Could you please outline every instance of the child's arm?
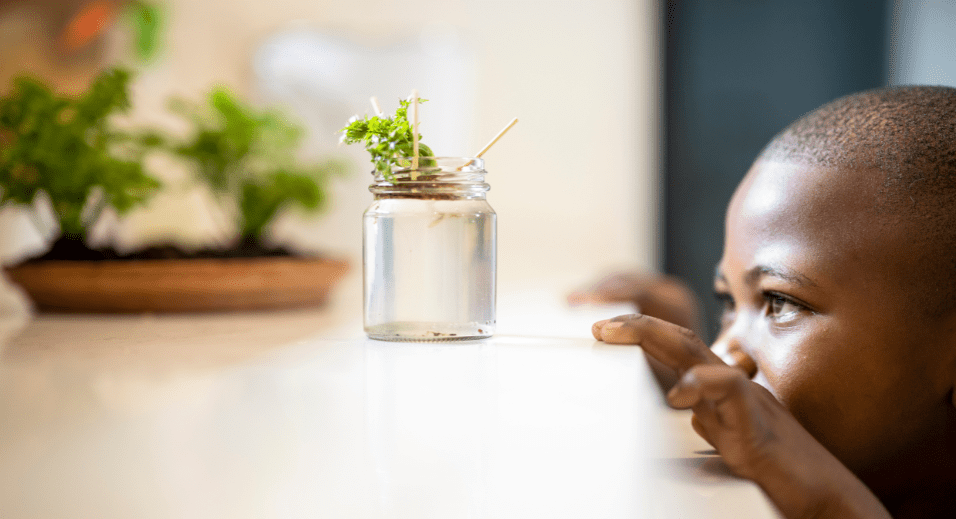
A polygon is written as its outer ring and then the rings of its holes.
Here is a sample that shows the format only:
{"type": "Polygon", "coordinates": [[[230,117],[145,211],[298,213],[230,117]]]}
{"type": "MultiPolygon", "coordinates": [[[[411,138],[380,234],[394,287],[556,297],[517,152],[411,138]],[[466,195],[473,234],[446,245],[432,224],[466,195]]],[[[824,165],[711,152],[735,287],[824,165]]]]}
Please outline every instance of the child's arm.
{"type": "Polygon", "coordinates": [[[649,355],[677,372],[680,381],[668,394],[668,402],[676,408],[694,410],[692,424],[695,430],[719,452],[728,466],[735,474],[752,480],[760,486],[786,518],[890,518],[889,514],[868,488],[822,445],[813,438],[769,391],[748,379],[742,370],[726,365],[691,331],[653,317],[634,315],[596,323],[592,329],[596,339],[615,344],[638,344],[649,355]]]}

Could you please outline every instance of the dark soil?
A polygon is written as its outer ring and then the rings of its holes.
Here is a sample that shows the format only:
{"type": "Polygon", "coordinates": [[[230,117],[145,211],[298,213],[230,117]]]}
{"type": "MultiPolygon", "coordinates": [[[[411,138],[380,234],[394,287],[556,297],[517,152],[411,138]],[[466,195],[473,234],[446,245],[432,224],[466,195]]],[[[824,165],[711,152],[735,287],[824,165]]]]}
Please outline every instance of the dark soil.
{"type": "Polygon", "coordinates": [[[376,199],[396,199],[394,198],[409,199],[436,200],[455,200],[463,198],[459,195],[455,195],[435,193],[430,194],[416,193],[388,193],[390,194],[376,195],[376,199]]]}
{"type": "Polygon", "coordinates": [[[190,251],[185,251],[174,245],[157,245],[127,254],[121,254],[111,247],[91,250],[82,240],[68,237],[60,237],[52,244],[50,249],[41,256],[29,259],[25,263],[66,260],[71,261],[118,261],[174,259],[215,259],[304,256],[283,247],[270,248],[255,240],[244,240],[231,249],[201,249],[190,251]]]}
{"type": "Polygon", "coordinates": [[[402,181],[393,182],[393,186],[402,186],[402,189],[374,195],[376,199],[392,199],[396,198],[407,199],[440,200],[454,200],[461,199],[463,195],[456,193],[441,193],[440,190],[448,188],[448,183],[434,181],[438,178],[436,175],[422,174],[417,178],[415,187],[404,186],[402,181]]]}

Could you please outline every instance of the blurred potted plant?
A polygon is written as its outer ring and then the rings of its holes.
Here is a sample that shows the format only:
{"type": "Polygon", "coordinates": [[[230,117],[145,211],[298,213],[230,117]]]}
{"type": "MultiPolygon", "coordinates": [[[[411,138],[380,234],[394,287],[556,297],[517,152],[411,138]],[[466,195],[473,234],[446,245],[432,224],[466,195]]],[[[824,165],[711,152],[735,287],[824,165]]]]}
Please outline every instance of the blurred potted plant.
{"type": "MultiPolygon", "coordinates": [[[[59,227],[59,234],[44,257],[51,259],[73,258],[102,259],[102,255],[86,245],[88,230],[100,217],[104,208],[111,207],[121,214],[146,201],[160,186],[159,181],[146,173],[142,165],[143,154],[158,143],[152,138],[142,139],[111,124],[109,117],[129,109],[127,91],[129,72],[113,68],[97,77],[84,95],[76,98],[58,96],[40,82],[27,78],[18,79],[11,94],[0,99],[0,204],[9,203],[32,207],[41,195],[49,200],[59,227]]],[[[40,233],[50,234],[39,218],[35,217],[40,233]]]]}
{"type": "Polygon", "coordinates": [[[316,305],[326,301],[330,287],[348,269],[344,261],[301,256],[283,248],[269,248],[263,239],[271,222],[282,209],[294,204],[312,212],[321,208],[329,178],[345,169],[335,160],[304,167],[293,156],[303,132],[274,112],[257,113],[222,90],[212,93],[208,112],[179,103],[178,108],[194,121],[195,131],[184,141],[156,132],[122,132],[110,125],[109,116],[130,106],[125,92],[130,76],[122,70],[110,70],[99,77],[84,96],[74,99],[56,96],[37,81],[19,80],[13,94],[0,100],[0,202],[31,206],[42,192],[48,197],[58,220],[60,233],[47,253],[6,270],[10,278],[25,289],[39,309],[52,310],[125,312],[228,310],[316,305]],[[194,165],[197,178],[209,186],[229,212],[236,215],[238,235],[233,248],[186,251],[173,246],[155,246],[130,254],[120,254],[111,248],[93,249],[87,242],[88,229],[107,205],[121,214],[145,200],[161,186],[142,166],[144,155],[151,150],[166,150],[194,165]]]}
{"type": "Polygon", "coordinates": [[[168,148],[188,162],[197,179],[215,195],[224,212],[233,218],[239,241],[232,254],[246,256],[285,254],[282,249],[270,248],[265,240],[269,227],[282,208],[295,207],[313,213],[323,207],[327,196],[325,187],[331,177],[344,174],[347,168],[343,161],[332,159],[313,164],[304,164],[294,156],[304,136],[304,131],[277,111],[257,111],[237,99],[225,89],[216,89],[209,95],[207,106],[194,106],[177,99],[172,104],[173,109],[191,122],[193,129],[188,139],[168,142],[168,148]]]}

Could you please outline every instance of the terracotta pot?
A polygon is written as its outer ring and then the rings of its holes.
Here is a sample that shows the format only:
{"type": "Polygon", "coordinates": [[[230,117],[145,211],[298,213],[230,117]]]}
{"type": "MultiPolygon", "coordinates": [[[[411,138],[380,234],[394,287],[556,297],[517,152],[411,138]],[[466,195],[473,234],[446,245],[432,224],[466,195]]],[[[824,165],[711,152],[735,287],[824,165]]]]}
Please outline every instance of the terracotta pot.
{"type": "Polygon", "coordinates": [[[322,305],[326,302],[331,288],[348,270],[347,262],[340,260],[265,257],[260,258],[210,259],[171,259],[112,261],[44,261],[5,269],[9,278],[24,289],[40,311],[106,313],[171,312],[198,312],[288,308],[322,305]]]}

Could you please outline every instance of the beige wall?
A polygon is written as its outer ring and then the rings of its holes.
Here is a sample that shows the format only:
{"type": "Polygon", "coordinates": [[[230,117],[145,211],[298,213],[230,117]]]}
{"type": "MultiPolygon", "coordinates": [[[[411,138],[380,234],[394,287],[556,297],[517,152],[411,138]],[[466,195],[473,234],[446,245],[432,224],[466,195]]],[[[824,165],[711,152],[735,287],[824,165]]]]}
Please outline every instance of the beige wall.
{"type": "MultiPolygon", "coordinates": [[[[170,94],[197,96],[216,83],[224,83],[256,99],[250,56],[267,36],[294,23],[376,45],[415,33],[424,22],[444,22],[457,28],[476,57],[475,122],[470,149],[477,150],[515,115],[522,121],[486,157],[492,188],[488,198],[499,214],[499,283],[541,282],[574,284],[611,268],[626,266],[653,268],[656,263],[658,122],[657,5],[651,0],[536,1],[532,0],[359,0],[347,2],[323,0],[172,0],[166,50],[161,60],[144,70],[134,90],[139,119],[161,123],[170,122],[162,107],[170,94]]],[[[304,232],[323,235],[315,241],[359,261],[359,216],[369,201],[367,167],[362,163],[361,172],[337,186],[331,213],[304,232]]],[[[134,215],[124,228],[130,233],[161,235],[165,230],[180,225],[203,227],[178,199],[167,198],[134,215]]],[[[180,194],[192,200],[190,207],[197,208],[196,194],[180,194]]],[[[380,96],[399,97],[405,92],[379,92],[380,96]]]]}

